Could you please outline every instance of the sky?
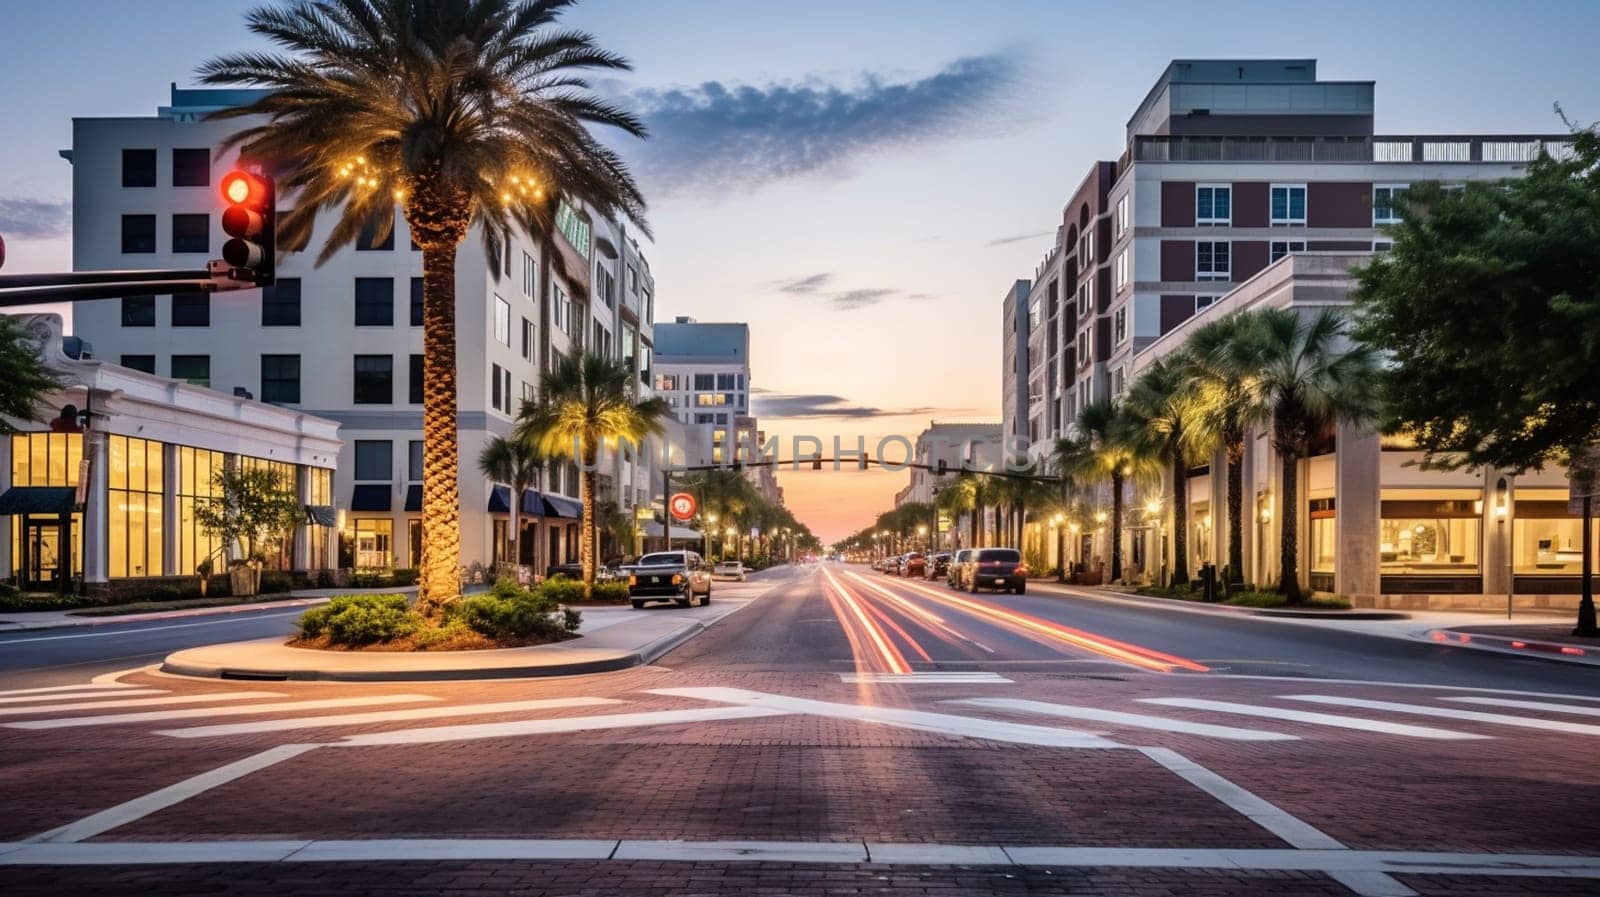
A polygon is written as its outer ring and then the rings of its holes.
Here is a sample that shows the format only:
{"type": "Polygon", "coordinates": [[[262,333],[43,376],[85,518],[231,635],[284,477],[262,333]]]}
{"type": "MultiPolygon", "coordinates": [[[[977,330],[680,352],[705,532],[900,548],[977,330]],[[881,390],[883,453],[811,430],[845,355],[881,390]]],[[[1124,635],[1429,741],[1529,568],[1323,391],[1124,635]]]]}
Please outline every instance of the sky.
{"type": "MultiPolygon", "coordinates": [[[[657,284],[657,320],[746,321],[751,325],[754,411],[785,451],[796,434],[874,447],[885,435],[914,436],[932,421],[999,420],[1002,297],[1017,278],[1028,278],[1048,249],[1063,205],[1094,161],[1120,155],[1126,119],[1172,58],[1312,57],[1323,79],[1374,80],[1379,133],[1546,133],[1562,130],[1552,103],[1580,122],[1600,120],[1600,69],[1589,43],[1600,30],[1600,1],[1523,3],[1512,15],[1504,2],[1147,2],[819,0],[801,4],[726,0],[585,0],[563,19],[633,61],[634,71],[604,78],[598,89],[642,115],[653,133],[649,142],[615,141],[640,175],[656,240],[646,249],[657,284]]],[[[193,87],[195,66],[212,54],[262,46],[243,26],[244,0],[57,0],[51,3],[7,2],[0,28],[0,226],[8,247],[7,273],[70,268],[70,168],[56,153],[69,145],[73,116],[148,115],[167,100],[169,81],[193,87]]],[[[844,537],[889,508],[907,472],[780,472],[789,507],[826,541],[844,537]]]]}

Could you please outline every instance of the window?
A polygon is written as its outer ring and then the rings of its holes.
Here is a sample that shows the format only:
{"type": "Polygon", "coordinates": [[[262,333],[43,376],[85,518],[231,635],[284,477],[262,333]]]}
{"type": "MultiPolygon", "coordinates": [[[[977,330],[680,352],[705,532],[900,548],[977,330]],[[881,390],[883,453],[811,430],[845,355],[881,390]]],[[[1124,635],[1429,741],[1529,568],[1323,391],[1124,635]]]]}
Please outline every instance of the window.
{"type": "Polygon", "coordinates": [[[523,380],[522,385],[522,391],[521,395],[524,402],[531,402],[536,400],[536,390],[534,385],[523,380]]]}
{"type": "Polygon", "coordinates": [[[262,402],[296,404],[300,403],[300,355],[269,355],[263,354],[261,358],[261,385],[260,398],[262,402]]]}
{"type": "Polygon", "coordinates": [[[731,373],[718,374],[716,378],[716,388],[725,390],[736,388],[736,384],[735,375],[731,373]]]}
{"type": "Polygon", "coordinates": [[[137,253],[143,254],[156,252],[156,215],[137,214],[135,215],[123,215],[121,219],[122,232],[121,241],[121,251],[128,254],[137,253]]]}
{"type": "Polygon", "coordinates": [[[409,320],[410,326],[423,326],[424,316],[424,283],[423,278],[410,278],[410,309],[409,320]]]}
{"type": "Polygon", "coordinates": [[[297,278],[278,278],[275,283],[262,289],[262,326],[299,326],[301,322],[301,280],[297,278]]]}
{"type": "Polygon", "coordinates": [[[172,252],[177,253],[206,253],[210,252],[209,235],[209,214],[173,214],[172,219],[172,252]]]}
{"type": "Polygon", "coordinates": [[[156,322],[155,299],[153,295],[123,297],[121,304],[121,322],[123,327],[154,327],[156,322]]]}
{"type": "Polygon", "coordinates": [[[1380,240],[1372,242],[1372,251],[1375,253],[1381,253],[1390,251],[1393,247],[1393,241],[1380,240]]]}
{"type": "Polygon", "coordinates": [[[528,319],[524,317],[521,321],[521,356],[526,360],[531,361],[533,357],[534,337],[534,324],[528,319]]]}
{"type": "Polygon", "coordinates": [[[1396,200],[1403,199],[1408,191],[1410,185],[1383,185],[1374,187],[1373,202],[1373,226],[1399,223],[1402,219],[1401,210],[1396,200]]]}
{"type": "Polygon", "coordinates": [[[185,149],[180,148],[172,150],[172,183],[174,187],[210,186],[210,152],[209,148],[185,149]]]}
{"type": "Polygon", "coordinates": [[[1270,214],[1271,224],[1305,225],[1306,221],[1306,187],[1302,185],[1273,185],[1270,189],[1270,214]]]}
{"type": "Polygon", "coordinates": [[[556,226],[572,247],[586,260],[590,257],[590,244],[591,228],[589,222],[585,220],[569,205],[564,202],[559,207],[556,218],[556,226]]]}
{"type": "Polygon", "coordinates": [[[1126,390],[1126,369],[1120,367],[1112,372],[1111,381],[1111,388],[1113,396],[1120,396],[1126,390]]]}
{"type": "Polygon", "coordinates": [[[569,333],[568,326],[568,321],[570,317],[570,303],[563,289],[558,285],[552,285],[552,300],[550,305],[553,325],[556,329],[564,333],[569,333]]]}
{"type": "Polygon", "coordinates": [[[1231,266],[1231,244],[1226,241],[1198,241],[1196,245],[1196,279],[1201,281],[1214,280],[1229,281],[1231,266]]]}
{"type": "Polygon", "coordinates": [[[123,188],[146,187],[156,187],[156,149],[122,149],[122,184],[123,188]]]}
{"type": "Polygon", "coordinates": [[[715,389],[715,375],[711,374],[702,374],[698,373],[693,375],[693,387],[695,391],[711,391],[715,389]]]}
{"type": "Polygon", "coordinates": [[[1270,241],[1269,263],[1275,262],[1291,253],[1303,252],[1307,249],[1304,241],[1270,241]]]}
{"type": "Polygon", "coordinates": [[[653,322],[653,302],[652,295],[649,289],[646,289],[641,292],[642,297],[641,310],[641,320],[649,322],[653,322]]]}
{"type": "Polygon", "coordinates": [[[172,294],[171,319],[171,327],[206,327],[210,325],[210,294],[201,292],[189,292],[172,294]]]}
{"type": "MultiPolygon", "coordinates": [[[[1515,494],[1513,530],[1513,568],[1518,575],[1570,576],[1581,575],[1583,559],[1582,518],[1569,512],[1566,489],[1518,488],[1515,494]]],[[[1591,538],[1600,538],[1600,533],[1595,533],[1591,538]]]]}
{"type": "Polygon", "coordinates": [[[655,384],[656,391],[673,391],[678,389],[678,377],[675,375],[667,375],[663,374],[656,377],[655,384]]]}
{"type": "Polygon", "coordinates": [[[503,233],[503,241],[504,251],[502,255],[504,272],[505,276],[510,277],[512,274],[512,256],[513,252],[511,232],[508,227],[503,233]]]}
{"type": "Polygon", "coordinates": [[[210,387],[210,360],[208,355],[173,355],[171,359],[171,377],[178,380],[182,380],[194,385],[205,387],[210,387]]]}
{"type": "Polygon", "coordinates": [[[1196,225],[1201,226],[1225,226],[1231,224],[1231,185],[1202,185],[1196,187],[1196,225]]]}
{"type": "Polygon", "coordinates": [[[1080,319],[1087,317],[1091,311],[1092,301],[1092,279],[1086,278],[1078,287],[1078,294],[1077,314],[1080,319]]]}
{"type": "Polygon", "coordinates": [[[393,400],[393,358],[389,355],[355,355],[354,360],[354,379],[353,400],[354,404],[391,404],[393,400]]]}
{"type": "Polygon", "coordinates": [[[511,343],[510,316],[510,304],[496,294],[494,298],[494,316],[493,323],[495,340],[509,347],[511,343]]]}
{"type": "Polygon", "coordinates": [[[355,462],[355,481],[391,481],[393,477],[392,441],[387,440],[354,440],[355,462]]]}
{"type": "MultiPolygon", "coordinates": [[[[307,569],[327,569],[332,566],[329,549],[333,528],[307,523],[307,544],[306,561],[305,565],[307,569]]],[[[306,470],[309,504],[313,506],[332,506],[332,471],[328,469],[307,467],[306,470]]]]}
{"type": "Polygon", "coordinates": [[[113,434],[108,437],[108,472],[109,499],[107,503],[109,576],[113,578],[163,576],[163,510],[164,472],[163,443],[113,434]]]}
{"type": "Polygon", "coordinates": [[[627,283],[629,291],[633,293],[637,293],[639,289],[639,280],[638,271],[636,267],[632,265],[627,265],[627,283]]]}
{"type": "Polygon", "coordinates": [[[420,354],[414,354],[410,356],[409,365],[408,400],[409,404],[424,404],[424,356],[420,354]]]}
{"type": "Polygon", "coordinates": [[[355,522],[355,566],[362,569],[389,568],[393,566],[393,520],[388,518],[357,518],[355,522]]]}
{"type": "Polygon", "coordinates": [[[420,440],[409,440],[408,445],[408,482],[420,482],[423,478],[423,447],[424,443],[420,440]]]}
{"type": "Polygon", "coordinates": [[[524,250],[522,254],[522,265],[523,269],[522,276],[522,288],[525,296],[533,299],[536,295],[535,291],[536,283],[536,266],[534,258],[524,250]]]}
{"type": "Polygon", "coordinates": [[[729,398],[729,394],[723,393],[701,393],[696,396],[696,405],[703,407],[717,406],[730,404],[729,398]]]}
{"type": "Polygon", "coordinates": [[[370,221],[365,224],[357,238],[355,247],[357,251],[389,251],[394,249],[394,229],[391,218],[390,226],[387,233],[382,241],[375,239],[382,221],[370,221]]]}
{"type": "Polygon", "coordinates": [[[1379,566],[1381,574],[1424,574],[1432,576],[1479,575],[1482,514],[1475,509],[1474,501],[1482,499],[1482,489],[1434,489],[1422,494],[1401,489],[1383,489],[1380,494],[1379,566]]]}
{"type": "Polygon", "coordinates": [[[1117,234],[1119,238],[1127,232],[1129,225],[1129,197],[1125,195],[1118,200],[1116,205],[1115,218],[1117,234]]]}
{"type": "Polygon", "coordinates": [[[503,403],[508,404],[508,397],[504,396],[502,390],[502,369],[497,365],[491,365],[491,406],[498,410],[504,410],[503,403]]]}
{"type": "Polygon", "coordinates": [[[1094,244],[1093,237],[1093,229],[1086,229],[1080,237],[1078,247],[1080,268],[1085,270],[1089,269],[1089,264],[1093,259],[1094,244]]]}
{"type": "Polygon", "coordinates": [[[1125,248],[1117,257],[1115,263],[1115,274],[1116,288],[1119,292],[1129,286],[1129,251],[1125,248]]]}
{"type": "Polygon", "coordinates": [[[357,277],[355,281],[355,325],[360,326],[392,326],[394,309],[393,278],[369,278],[357,277]]]}
{"type": "Polygon", "coordinates": [[[214,570],[223,567],[213,557],[220,545],[220,540],[200,526],[195,515],[196,506],[208,502],[218,495],[215,477],[224,469],[225,459],[224,453],[181,446],[177,450],[177,467],[175,484],[177,519],[177,567],[174,574],[188,574],[194,572],[202,560],[213,559],[214,570]]]}
{"type": "Polygon", "coordinates": [[[1077,340],[1076,353],[1079,368],[1086,367],[1090,361],[1090,344],[1089,346],[1090,333],[1087,329],[1079,333],[1077,340]]]}
{"type": "Polygon", "coordinates": [[[1125,305],[1115,312],[1113,318],[1113,345],[1120,345],[1126,341],[1128,335],[1127,322],[1127,306],[1125,305]]]}
{"type": "Polygon", "coordinates": [[[155,356],[146,354],[130,355],[121,355],[120,364],[124,367],[155,375],[155,356]]]}

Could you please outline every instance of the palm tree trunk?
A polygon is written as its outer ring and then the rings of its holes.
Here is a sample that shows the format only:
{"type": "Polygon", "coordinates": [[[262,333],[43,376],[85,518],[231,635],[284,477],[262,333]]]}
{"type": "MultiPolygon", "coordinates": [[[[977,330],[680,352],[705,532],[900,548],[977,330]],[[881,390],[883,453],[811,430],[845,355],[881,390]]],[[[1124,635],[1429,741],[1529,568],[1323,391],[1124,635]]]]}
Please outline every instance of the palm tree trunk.
{"type": "Polygon", "coordinates": [[[1121,543],[1123,507],[1123,476],[1120,470],[1114,470],[1111,477],[1113,489],[1111,539],[1111,569],[1110,582],[1120,582],[1122,577],[1122,552],[1121,543]]]}
{"type": "Polygon", "coordinates": [[[583,448],[582,497],[582,511],[583,517],[580,542],[580,563],[584,582],[592,585],[595,580],[596,566],[595,562],[597,529],[595,496],[598,482],[597,449],[593,444],[585,444],[583,448]]]}
{"type": "Polygon", "coordinates": [[[1280,524],[1280,565],[1279,590],[1290,604],[1299,604],[1302,599],[1298,578],[1297,561],[1298,453],[1286,445],[1280,445],[1279,450],[1282,466],[1280,481],[1280,506],[1278,510],[1278,517],[1280,524]]]}
{"type": "Polygon", "coordinates": [[[1187,563],[1187,526],[1188,518],[1187,467],[1180,453],[1173,460],[1173,522],[1172,531],[1173,553],[1173,568],[1170,582],[1174,585],[1183,585],[1189,582],[1187,563]]]}
{"type": "Polygon", "coordinates": [[[436,616],[447,602],[460,594],[460,533],[459,516],[456,343],[455,338],[455,284],[456,242],[443,241],[423,245],[424,292],[423,431],[424,440],[421,520],[422,538],[419,577],[419,608],[425,615],[436,616]]]}
{"type": "Polygon", "coordinates": [[[1243,524],[1243,494],[1242,465],[1244,444],[1242,439],[1227,445],[1227,484],[1229,560],[1228,582],[1238,584],[1244,583],[1242,542],[1243,524]]]}

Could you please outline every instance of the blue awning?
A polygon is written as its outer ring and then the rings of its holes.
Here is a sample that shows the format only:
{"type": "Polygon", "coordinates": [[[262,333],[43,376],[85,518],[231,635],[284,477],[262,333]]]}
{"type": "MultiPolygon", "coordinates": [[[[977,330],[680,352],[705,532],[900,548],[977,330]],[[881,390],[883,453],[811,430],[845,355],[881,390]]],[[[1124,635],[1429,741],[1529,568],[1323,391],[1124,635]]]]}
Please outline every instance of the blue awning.
{"type": "Polygon", "coordinates": [[[0,516],[28,514],[68,514],[74,512],[76,487],[14,486],[0,494],[0,516]]]}
{"type": "MultiPolygon", "coordinates": [[[[494,485],[487,503],[487,512],[492,513],[509,513],[510,495],[510,487],[502,485],[494,485]]],[[[519,514],[527,516],[544,516],[546,512],[541,494],[537,491],[529,489],[523,492],[519,514]]]]}
{"type": "Polygon", "coordinates": [[[543,494],[543,500],[546,516],[582,519],[582,504],[578,501],[557,495],[543,494]]]}
{"type": "Polygon", "coordinates": [[[413,484],[408,486],[404,506],[404,512],[420,513],[422,501],[422,488],[420,484],[413,484]]]}
{"type": "Polygon", "coordinates": [[[337,525],[337,515],[333,506],[325,505],[307,505],[305,508],[308,525],[324,526],[331,527],[337,525]]]}
{"type": "Polygon", "coordinates": [[[391,488],[390,484],[358,484],[353,488],[350,510],[357,512],[387,512],[391,510],[392,501],[391,488]]]}

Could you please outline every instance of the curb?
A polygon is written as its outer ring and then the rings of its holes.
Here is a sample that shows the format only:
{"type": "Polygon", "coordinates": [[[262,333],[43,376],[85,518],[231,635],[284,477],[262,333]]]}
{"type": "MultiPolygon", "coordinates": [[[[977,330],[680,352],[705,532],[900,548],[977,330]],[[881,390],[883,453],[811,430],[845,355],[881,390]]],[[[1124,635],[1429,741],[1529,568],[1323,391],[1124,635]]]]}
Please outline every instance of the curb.
{"type": "Polygon", "coordinates": [[[1592,666],[1600,666],[1600,648],[1595,648],[1564,643],[1523,639],[1455,629],[1433,629],[1424,634],[1427,640],[1434,643],[1519,656],[1537,655],[1541,659],[1592,666]]]}
{"type": "Polygon", "coordinates": [[[123,615],[110,615],[56,620],[42,625],[31,625],[10,620],[0,620],[0,633],[16,633],[130,624],[209,616],[220,616],[228,614],[315,606],[327,603],[331,597],[311,597],[276,601],[265,601],[240,604],[123,615]]]}
{"type": "Polygon", "coordinates": [[[1400,611],[1364,610],[1327,610],[1271,608],[1256,608],[1160,597],[1089,586],[1073,586],[1047,581],[1045,585],[1071,591],[1074,596],[1094,598],[1104,597],[1177,610],[1204,613],[1230,614],[1271,618],[1344,620],[1361,621],[1412,619],[1412,614],[1400,611]]]}

